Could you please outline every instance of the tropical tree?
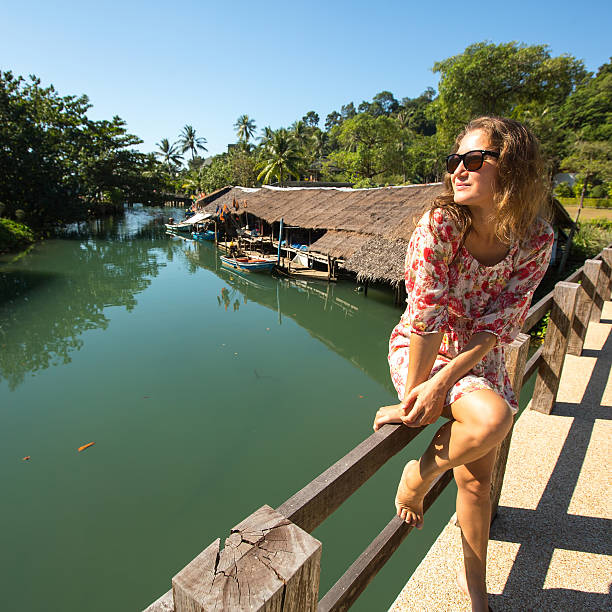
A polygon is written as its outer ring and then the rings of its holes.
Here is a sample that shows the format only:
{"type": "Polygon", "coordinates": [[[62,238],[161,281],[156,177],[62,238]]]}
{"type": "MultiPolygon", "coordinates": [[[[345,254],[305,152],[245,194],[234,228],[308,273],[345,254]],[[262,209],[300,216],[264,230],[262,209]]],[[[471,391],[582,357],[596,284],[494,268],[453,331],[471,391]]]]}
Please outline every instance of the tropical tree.
{"type": "Polygon", "coordinates": [[[315,159],[320,159],[325,156],[329,138],[327,133],[319,129],[314,131],[312,138],[312,152],[315,159]]]}
{"type": "Polygon", "coordinates": [[[261,146],[264,147],[270,142],[274,134],[274,132],[270,126],[267,126],[262,129],[262,134],[259,139],[260,143],[261,146]]]}
{"type": "Polygon", "coordinates": [[[306,125],[308,127],[314,128],[318,127],[320,119],[318,114],[314,111],[308,111],[302,118],[302,120],[306,125]]]}
{"type": "Polygon", "coordinates": [[[398,145],[401,155],[402,177],[403,182],[406,183],[406,178],[405,149],[411,113],[405,109],[401,109],[395,118],[399,135],[399,141],[398,145]]]}
{"type": "Polygon", "coordinates": [[[342,123],[342,118],[341,114],[336,111],[333,111],[327,115],[325,123],[325,129],[330,130],[334,127],[342,123]]]}
{"type": "Polygon", "coordinates": [[[397,111],[399,104],[391,92],[387,91],[382,91],[374,96],[370,109],[371,113],[376,116],[383,114],[388,116],[397,111]]]}
{"type": "Polygon", "coordinates": [[[558,107],[587,75],[583,62],[569,55],[552,57],[546,45],[529,46],[513,42],[496,45],[492,43],[481,42],[468,46],[464,52],[434,64],[433,71],[440,73],[439,95],[434,104],[438,130],[442,133],[443,139],[449,144],[461,128],[472,118],[481,115],[513,116],[518,119],[523,118],[516,111],[523,105],[536,102],[543,107],[558,107]]]}
{"type": "Polygon", "coordinates": [[[357,113],[353,102],[351,102],[346,105],[342,105],[341,110],[341,116],[342,120],[350,119],[350,118],[354,117],[357,113]]]}
{"type": "Polygon", "coordinates": [[[282,187],[284,176],[291,175],[299,179],[298,168],[303,161],[303,157],[299,153],[296,141],[287,129],[281,128],[274,133],[271,139],[267,144],[262,154],[262,159],[257,168],[261,170],[256,179],[268,184],[275,176],[282,187]]]}
{"type": "Polygon", "coordinates": [[[205,191],[207,182],[207,170],[206,166],[202,165],[199,167],[193,169],[186,174],[183,180],[182,189],[191,194],[197,194],[205,191]]]}
{"type": "Polygon", "coordinates": [[[234,125],[239,140],[244,142],[248,144],[249,138],[252,138],[254,136],[256,128],[255,121],[245,114],[239,117],[234,125]]]}
{"type": "Polygon", "coordinates": [[[291,134],[295,140],[298,147],[300,149],[303,151],[306,149],[308,141],[310,140],[312,130],[307,127],[304,121],[298,120],[293,123],[291,127],[291,134]]]}
{"type": "Polygon", "coordinates": [[[612,141],[612,63],[609,61],[600,67],[596,76],[585,80],[565,101],[559,113],[562,127],[580,133],[581,138],[588,141],[612,141]]]}
{"type": "Polygon", "coordinates": [[[383,115],[375,117],[364,111],[345,121],[341,125],[332,129],[332,137],[336,137],[341,149],[330,153],[329,158],[337,167],[345,169],[346,177],[353,181],[359,181],[363,179],[376,180],[380,181],[382,175],[395,172],[401,167],[400,158],[399,137],[395,119],[383,115]]]}
{"type": "Polygon", "coordinates": [[[228,166],[231,177],[230,185],[238,185],[246,187],[255,187],[258,173],[256,168],[258,161],[257,157],[248,151],[239,148],[232,150],[227,156],[228,166]]]}
{"type": "Polygon", "coordinates": [[[190,151],[193,159],[197,154],[198,151],[208,152],[208,150],[204,145],[208,143],[205,137],[197,137],[195,129],[190,125],[185,125],[181,133],[177,144],[180,146],[180,150],[183,154],[188,151],[190,151]]]}
{"type": "Polygon", "coordinates": [[[156,154],[162,161],[162,163],[166,164],[168,171],[173,175],[183,160],[183,156],[179,153],[178,148],[176,143],[170,144],[168,138],[164,138],[155,146],[158,146],[159,150],[156,154]]]}
{"type": "Polygon", "coordinates": [[[27,79],[0,70],[0,200],[6,204],[5,215],[13,217],[19,209],[28,223],[35,225],[76,220],[87,216],[90,202],[148,202],[159,187],[155,178],[150,179],[147,175],[156,163],[152,157],[134,149],[142,140],[127,132],[125,121],[116,116],[109,120],[92,120],[86,115],[91,106],[87,96],[61,96],[53,86],[43,87],[39,78],[32,75],[27,79]]]}

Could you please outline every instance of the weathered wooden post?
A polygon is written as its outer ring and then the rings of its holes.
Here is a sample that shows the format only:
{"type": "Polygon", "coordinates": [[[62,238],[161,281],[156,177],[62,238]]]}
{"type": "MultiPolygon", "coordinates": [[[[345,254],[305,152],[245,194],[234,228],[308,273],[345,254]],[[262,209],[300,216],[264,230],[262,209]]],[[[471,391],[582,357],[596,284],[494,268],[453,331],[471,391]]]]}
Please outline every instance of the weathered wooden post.
{"type": "MultiPolygon", "coordinates": [[[[513,389],[518,401],[523,383],[523,379],[530,341],[530,336],[525,334],[520,333],[514,341],[505,349],[506,355],[506,366],[513,389]]],[[[498,447],[492,474],[491,487],[491,521],[496,515],[500,496],[502,488],[512,433],[512,427],[510,432],[498,447]]]]}
{"type": "Polygon", "coordinates": [[[574,315],[577,294],[580,286],[576,283],[570,283],[562,281],[555,286],[552,309],[543,347],[531,405],[531,409],[547,414],[551,413],[559,387],[560,377],[566,353],[574,315]]]}
{"type": "Polygon", "coordinates": [[[585,261],[580,288],[578,293],[574,318],[569,340],[567,353],[573,355],[580,356],[581,354],[587,329],[596,296],[598,279],[602,265],[602,261],[589,259],[585,261]]]}
{"type": "Polygon", "coordinates": [[[604,301],[610,300],[612,287],[612,248],[607,247],[603,249],[602,254],[604,274],[607,278],[608,282],[607,286],[608,287],[604,286],[604,293],[602,297],[604,301]]]}
{"type": "Polygon", "coordinates": [[[595,293],[593,301],[593,304],[590,315],[590,321],[598,323],[600,320],[606,293],[606,286],[608,282],[610,270],[609,266],[605,261],[602,255],[600,270],[595,288],[595,293]]]}
{"type": "Polygon", "coordinates": [[[263,506],[233,529],[226,540],[224,549],[220,551],[220,539],[216,540],[172,579],[172,590],[174,602],[174,612],[202,612],[212,610],[231,612],[245,611],[278,612],[290,612],[315,611],[317,607],[320,571],[321,543],[269,506],[263,506]]]}

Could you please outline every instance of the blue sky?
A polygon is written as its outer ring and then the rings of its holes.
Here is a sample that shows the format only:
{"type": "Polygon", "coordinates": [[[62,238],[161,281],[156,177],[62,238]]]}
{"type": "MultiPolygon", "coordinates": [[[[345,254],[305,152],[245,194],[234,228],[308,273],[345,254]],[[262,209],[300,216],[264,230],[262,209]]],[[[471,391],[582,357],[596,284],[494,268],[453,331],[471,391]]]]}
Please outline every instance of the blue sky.
{"type": "Polygon", "coordinates": [[[87,93],[93,105],[91,118],[111,118],[115,113],[127,121],[129,131],[145,140],[140,149],[151,152],[162,137],[174,142],[184,125],[190,124],[208,140],[209,153],[223,153],[228,143],[236,141],[233,125],[240,114],[248,114],[260,128],[287,126],[311,109],[321,116],[321,127],[328,113],[351,101],[370,100],[378,92],[389,89],[397,98],[418,96],[428,85],[436,88],[439,76],[430,71],[435,62],[462,52],[469,44],[484,40],[549,45],[553,55],[568,53],[584,61],[587,68],[593,72],[611,56],[612,2],[600,0],[579,3],[562,1],[458,2],[451,4],[437,2],[337,0],[299,2],[193,1],[92,1],[56,0],[11,2],[3,1],[1,14],[0,69],[23,75],[37,74],[45,85],[53,83],[62,95],[87,93]]]}

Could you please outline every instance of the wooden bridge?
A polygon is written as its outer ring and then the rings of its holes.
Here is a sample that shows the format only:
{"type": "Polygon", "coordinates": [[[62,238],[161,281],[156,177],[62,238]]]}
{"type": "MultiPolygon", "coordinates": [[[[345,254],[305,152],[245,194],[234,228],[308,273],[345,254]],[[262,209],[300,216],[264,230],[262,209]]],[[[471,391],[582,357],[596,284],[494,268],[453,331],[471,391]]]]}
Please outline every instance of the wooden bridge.
{"type": "MultiPolygon", "coordinates": [[[[232,529],[221,551],[219,538],[172,578],[172,589],[148,607],[145,612],[177,612],[214,610],[309,611],[328,612],[349,609],[412,529],[395,516],[327,593],[319,598],[321,543],[309,535],[389,459],[402,449],[425,428],[413,429],[400,425],[385,425],[276,509],[265,505],[232,529]]],[[[612,276],[612,248],[606,248],[594,259],[590,260],[531,308],[523,329],[526,333],[549,311],[551,316],[543,345],[528,359],[530,337],[522,332],[506,350],[507,368],[517,397],[524,381],[537,372],[532,401],[517,423],[515,437],[529,449],[563,445],[563,431],[554,438],[551,412],[558,398],[564,360],[593,358],[592,347],[581,356],[589,322],[599,322],[605,304],[608,313],[612,276]],[[523,420],[534,424],[540,441],[531,440],[534,428],[523,427],[523,420]]],[[[457,560],[456,539],[458,529],[450,524],[395,602],[393,610],[465,609],[450,603],[457,591],[455,586],[443,587],[454,580],[454,569],[450,575],[440,557],[457,560]]],[[[520,561],[537,579],[529,585],[541,588],[547,577],[541,550],[551,557],[556,545],[550,527],[539,535],[531,528],[529,544],[520,561]]],[[[493,476],[491,495],[494,518],[497,512],[510,448],[512,431],[499,448],[493,476]]],[[[520,488],[528,490],[534,467],[543,461],[537,457],[527,463],[514,452],[509,464],[514,478],[524,478],[520,488]]],[[[534,605],[539,609],[607,609],[602,598],[571,599],[568,594],[567,604],[548,608],[541,603],[534,605]]],[[[426,511],[453,478],[450,470],[440,477],[427,494],[424,505],[426,511]]],[[[567,505],[552,504],[552,517],[559,515],[575,532],[572,541],[577,548],[582,522],[566,518],[567,505]]],[[[515,521],[522,530],[534,520],[529,512],[502,513],[503,523],[515,521]]],[[[501,603],[513,601],[507,590],[530,592],[515,575],[501,591],[501,603]]],[[[597,361],[609,370],[611,345],[609,341],[598,348],[597,361]]],[[[558,474],[547,496],[540,496],[547,503],[557,495],[558,474]]],[[[505,609],[533,609],[528,598],[520,604],[505,609]]],[[[564,378],[583,371],[574,364],[564,372],[564,378]]],[[[602,556],[602,543],[593,543],[591,553],[602,556]]],[[[505,490],[502,505],[512,506],[510,493],[505,490]]],[[[563,413],[568,411],[566,398],[556,408],[563,413]]],[[[592,469],[601,471],[606,464],[605,458],[592,469]]],[[[583,448],[588,439],[583,432],[580,437],[583,448]]],[[[572,571],[589,574],[589,567],[572,571]]],[[[513,542],[519,537],[515,534],[506,538],[513,542]]],[[[494,522],[492,536],[494,542],[497,527],[494,522]]]]}

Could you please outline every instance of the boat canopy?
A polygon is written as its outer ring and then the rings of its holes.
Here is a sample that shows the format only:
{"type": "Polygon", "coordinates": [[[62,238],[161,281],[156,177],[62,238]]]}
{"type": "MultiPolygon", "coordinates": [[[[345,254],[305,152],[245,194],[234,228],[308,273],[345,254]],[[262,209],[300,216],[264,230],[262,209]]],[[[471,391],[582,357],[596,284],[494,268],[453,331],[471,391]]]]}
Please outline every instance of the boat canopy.
{"type": "Polygon", "coordinates": [[[209,219],[214,216],[210,213],[206,213],[200,212],[195,214],[187,219],[181,222],[174,224],[175,226],[179,227],[191,225],[209,219]]]}

